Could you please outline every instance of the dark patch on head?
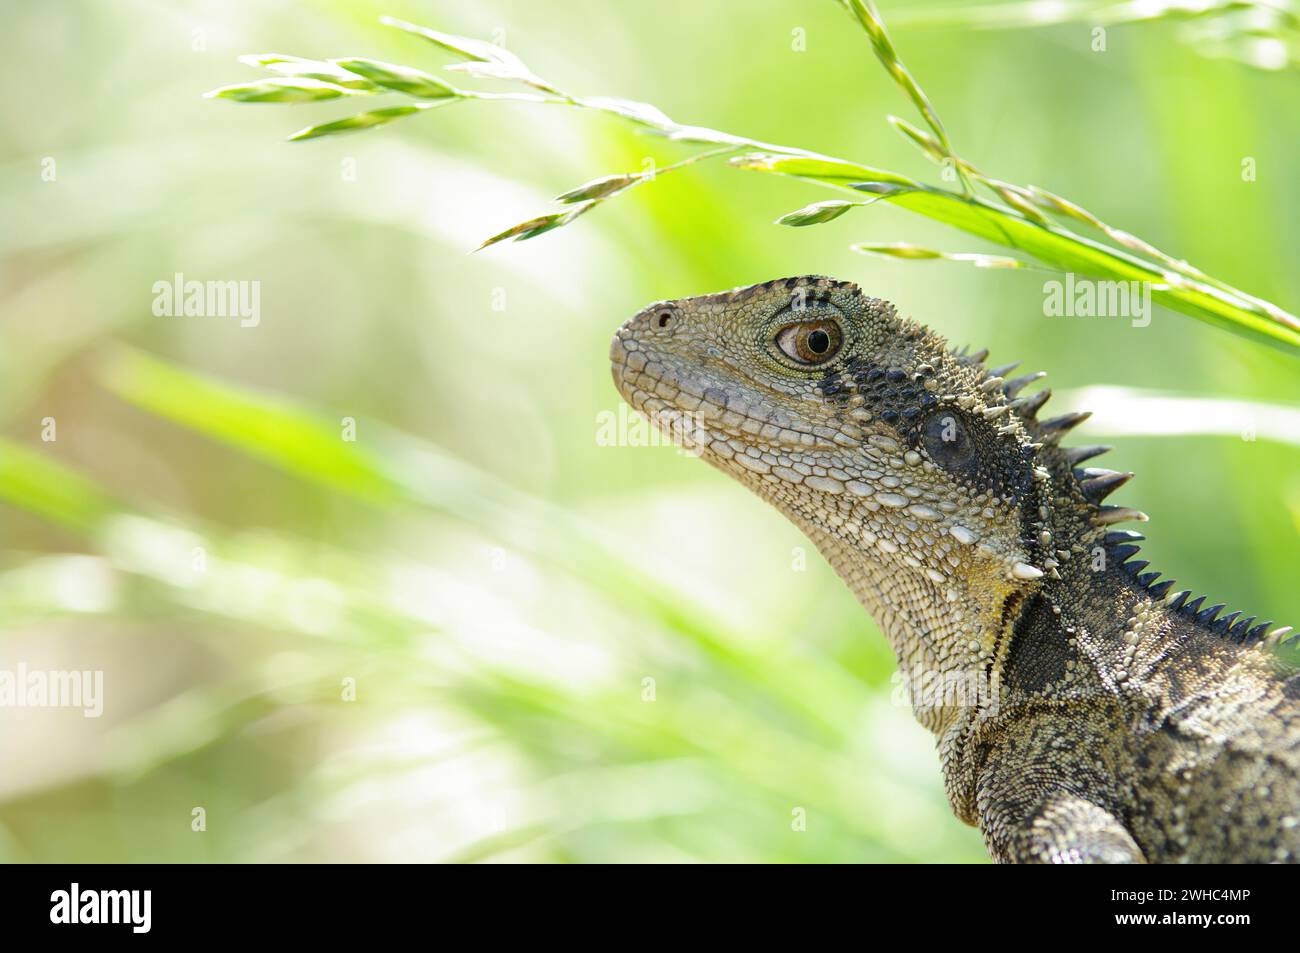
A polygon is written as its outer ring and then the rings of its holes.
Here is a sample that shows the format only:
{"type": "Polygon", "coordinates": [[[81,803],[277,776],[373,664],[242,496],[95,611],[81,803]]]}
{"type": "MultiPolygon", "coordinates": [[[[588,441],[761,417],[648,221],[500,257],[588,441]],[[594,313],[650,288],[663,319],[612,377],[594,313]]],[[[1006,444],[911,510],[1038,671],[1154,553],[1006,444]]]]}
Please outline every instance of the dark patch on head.
{"type": "MultiPolygon", "coordinates": [[[[969,414],[955,406],[944,406],[939,397],[925,387],[926,375],[936,373],[932,365],[921,364],[915,372],[857,355],[826,369],[815,385],[823,399],[844,410],[853,396],[861,397],[863,409],[895,429],[913,449],[924,449],[927,423],[940,414],[951,414],[968,440],[972,451],[967,459],[957,459],[950,454],[942,459],[927,451],[927,456],[953,478],[979,492],[987,492],[1020,505],[1033,491],[1032,468],[1036,451],[999,432],[996,425],[977,414],[969,414]]],[[[1038,530],[1028,523],[1038,518],[1036,505],[1032,513],[1026,512],[1022,536],[1036,540],[1038,530]]]]}
{"type": "MultiPolygon", "coordinates": [[[[1032,453],[1026,455],[991,423],[978,414],[969,414],[955,406],[945,406],[931,392],[920,390],[909,395],[900,412],[907,422],[904,437],[914,449],[923,449],[931,460],[953,478],[977,490],[987,491],[1018,505],[1033,494],[1032,453]],[[955,437],[953,450],[960,448],[962,452],[941,453],[945,446],[935,443],[933,432],[940,422],[944,433],[955,437]]],[[[917,387],[909,382],[898,387],[917,387]]]]}
{"type": "Polygon", "coordinates": [[[863,397],[865,408],[887,422],[894,423],[901,417],[912,419],[923,405],[923,399],[928,396],[933,399],[918,380],[897,367],[884,367],[859,359],[845,366],[845,374],[852,382],[854,391],[863,397]]]}
{"type": "MultiPolygon", "coordinates": [[[[928,452],[926,456],[953,478],[977,492],[985,492],[1019,506],[1034,496],[1032,468],[1037,454],[1033,448],[1023,445],[1012,435],[999,433],[997,424],[975,413],[969,414],[955,406],[946,406],[925,384],[938,373],[933,365],[923,362],[911,367],[896,355],[856,355],[825,369],[815,386],[824,400],[843,411],[855,395],[861,399],[863,410],[894,428],[912,449],[923,449],[926,424],[937,414],[949,413],[958,419],[974,450],[968,460],[938,459],[928,452]]],[[[1021,534],[1037,549],[1039,514],[1036,505],[1024,508],[1021,534]]],[[[915,328],[912,333],[921,338],[923,332],[915,328]]]]}
{"type": "Polygon", "coordinates": [[[821,379],[817,381],[815,385],[819,392],[825,399],[842,408],[846,406],[849,398],[853,391],[851,379],[843,370],[832,365],[825,370],[821,379]]]}

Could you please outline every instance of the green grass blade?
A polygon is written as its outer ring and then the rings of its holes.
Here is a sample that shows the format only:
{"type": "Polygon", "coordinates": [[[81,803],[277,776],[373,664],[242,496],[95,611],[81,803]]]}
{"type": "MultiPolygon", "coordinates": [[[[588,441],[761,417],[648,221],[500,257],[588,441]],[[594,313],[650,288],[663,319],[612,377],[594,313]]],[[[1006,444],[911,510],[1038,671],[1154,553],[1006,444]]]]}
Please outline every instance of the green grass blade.
{"type": "Polygon", "coordinates": [[[785,174],[833,185],[845,187],[865,181],[884,182],[909,187],[917,187],[918,183],[908,177],[881,169],[835,158],[779,153],[750,153],[730,159],[730,164],[738,168],[785,174]]]}
{"type": "Polygon", "coordinates": [[[1239,297],[1218,287],[1168,271],[1124,251],[1118,250],[1055,226],[1039,224],[980,200],[937,189],[918,189],[887,197],[895,204],[1002,245],[1025,252],[1055,268],[1105,279],[1151,282],[1153,300],[1169,308],[1295,354],[1300,354],[1300,320],[1278,309],[1279,319],[1257,312],[1243,293],[1239,297]]]}
{"type": "MultiPolygon", "coordinates": [[[[288,141],[301,141],[364,130],[387,124],[396,120],[434,107],[443,103],[421,103],[409,105],[398,106],[365,112],[354,116],[322,124],[307,127],[289,136],[288,141]]],[[[456,101],[444,99],[444,103],[456,101]]]]}
{"type": "Polygon", "coordinates": [[[320,418],[267,394],[252,394],[218,381],[183,371],[136,351],[123,348],[112,353],[101,366],[100,379],[108,390],[138,406],[253,453],[297,475],[374,503],[392,503],[399,495],[394,484],[364,445],[344,440],[341,426],[331,427],[320,418]]]}
{"type": "Polygon", "coordinates": [[[850,246],[851,250],[860,253],[907,260],[937,260],[968,263],[985,268],[1007,268],[1016,269],[1033,267],[1017,259],[1001,256],[987,255],[975,253],[948,253],[904,243],[857,243],[850,246]]]}
{"type": "MultiPolygon", "coordinates": [[[[872,0],[839,0],[859,23],[868,35],[878,60],[917,108],[933,132],[936,139],[946,154],[952,155],[952,149],[944,126],[928,97],[899,57],[872,0]]],[[[956,168],[964,186],[969,192],[969,186],[960,165],[956,168]]]]}
{"type": "Polygon", "coordinates": [[[421,70],[362,57],[331,59],[332,64],[351,73],[356,74],[377,85],[387,89],[426,99],[439,99],[457,96],[458,92],[452,86],[421,70]]]}
{"type": "Polygon", "coordinates": [[[852,208],[867,204],[862,202],[852,202],[840,200],[828,200],[809,205],[784,215],[775,220],[775,224],[797,227],[801,227],[828,222],[838,218],[852,208]]]}
{"type": "MultiPolygon", "coordinates": [[[[883,180],[883,189],[874,182],[855,186],[852,181],[853,164],[770,155],[737,156],[731,163],[741,168],[791,175],[850,191],[867,191],[878,194],[894,204],[989,241],[1024,252],[1055,269],[1108,280],[1143,281],[1152,283],[1152,299],[1164,306],[1293,354],[1300,354],[1300,320],[1272,304],[1263,312],[1249,295],[1168,270],[1121,249],[1115,249],[1052,224],[1029,220],[1016,212],[971,196],[924,186],[896,176],[883,180]],[[892,188],[899,180],[910,183],[908,187],[892,188]]],[[[877,177],[882,170],[859,168],[877,177]]]]}
{"type": "Polygon", "coordinates": [[[117,504],[94,483],[45,455],[8,440],[0,439],[0,499],[74,531],[85,533],[93,532],[117,511],[117,504]]]}
{"type": "Polygon", "coordinates": [[[229,85],[212,90],[205,94],[206,98],[223,99],[247,103],[303,103],[323,101],[354,95],[363,95],[365,91],[353,89],[321,80],[302,77],[263,80],[250,83],[229,85]]]}
{"type": "Polygon", "coordinates": [[[247,55],[239,57],[239,61],[249,65],[263,68],[286,76],[319,80],[336,85],[358,90],[373,91],[377,88],[375,84],[361,76],[349,72],[329,62],[313,60],[285,54],[268,53],[247,55]]]}

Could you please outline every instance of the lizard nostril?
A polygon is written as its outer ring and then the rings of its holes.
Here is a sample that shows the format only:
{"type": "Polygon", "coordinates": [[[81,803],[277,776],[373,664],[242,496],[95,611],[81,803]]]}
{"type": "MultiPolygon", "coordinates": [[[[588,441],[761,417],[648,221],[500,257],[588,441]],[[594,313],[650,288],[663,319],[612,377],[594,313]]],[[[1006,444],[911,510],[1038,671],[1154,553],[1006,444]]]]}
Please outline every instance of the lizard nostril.
{"type": "Polygon", "coordinates": [[[665,328],[669,326],[673,316],[670,311],[661,311],[657,317],[657,323],[659,328],[665,328]]]}

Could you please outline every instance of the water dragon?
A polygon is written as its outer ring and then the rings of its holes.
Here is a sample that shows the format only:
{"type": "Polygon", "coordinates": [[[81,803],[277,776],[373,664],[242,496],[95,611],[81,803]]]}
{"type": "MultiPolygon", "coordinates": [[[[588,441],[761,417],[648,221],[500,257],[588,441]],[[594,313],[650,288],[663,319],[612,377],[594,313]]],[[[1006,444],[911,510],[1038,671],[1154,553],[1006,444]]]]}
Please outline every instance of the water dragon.
{"type": "Polygon", "coordinates": [[[1107,446],[1061,447],[1060,441],[1086,414],[1039,418],[1050,390],[1020,396],[1042,373],[1008,377],[1014,366],[986,368],[986,354],[957,352],[938,335],[848,282],[814,276],[781,279],[720,294],[657,302],[620,327],[609,351],[616,385],[627,402],[783,513],[806,533],[876,621],[892,645],[917,718],[936,738],[948,800],[957,818],[980,828],[993,859],[1004,862],[1293,862],[1300,858],[1300,674],[1291,629],[1230,613],[1160,579],[1138,556],[1140,535],[1115,524],[1147,518],[1136,510],[1102,502],[1133,475],[1084,465],[1107,446]]]}

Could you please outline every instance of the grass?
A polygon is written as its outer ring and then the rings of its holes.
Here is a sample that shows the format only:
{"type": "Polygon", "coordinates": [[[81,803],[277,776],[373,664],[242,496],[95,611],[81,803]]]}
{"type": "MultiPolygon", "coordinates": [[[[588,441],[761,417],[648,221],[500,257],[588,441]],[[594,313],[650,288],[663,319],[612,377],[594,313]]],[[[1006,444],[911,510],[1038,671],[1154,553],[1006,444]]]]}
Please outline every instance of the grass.
{"type": "MultiPolygon", "coordinates": [[[[417,104],[369,111],[350,118],[303,128],[289,137],[298,141],[360,131],[402,119],[433,106],[466,101],[506,101],[565,106],[608,113],[671,140],[711,147],[654,174],[614,173],[567,191],[555,200],[563,207],[523,221],[484,240],[479,250],[509,240],[528,240],[570,224],[599,205],[653,179],[703,161],[725,159],[735,168],[789,176],[857,197],[817,203],[780,217],[776,224],[800,227],[833,221],[856,208],[882,200],[1034,259],[1044,268],[1100,279],[1149,283],[1155,303],[1292,354],[1300,354],[1300,319],[1280,306],[1247,293],[1101,219],[1076,202],[1034,185],[1020,186],[986,174],[955,151],[934,105],[901,59],[874,4],[868,0],[838,0],[865,33],[878,60],[924,119],[928,132],[896,116],[889,119],[894,128],[952,175],[960,187],[954,190],[925,184],[894,172],[793,147],[762,142],[718,130],[678,123],[650,104],[614,98],[573,96],[533,73],[518,56],[501,47],[385,17],[383,22],[463,58],[446,69],[478,78],[525,84],[532,92],[484,92],[453,86],[420,70],[363,59],[316,61],[274,53],[244,59],[285,76],[215,89],[208,96],[243,102],[300,102],[392,92],[423,100],[417,104]]],[[[971,252],[948,253],[901,243],[856,244],[854,250],[919,260],[969,261],[984,267],[1020,267],[1022,259],[971,252]]]]}

